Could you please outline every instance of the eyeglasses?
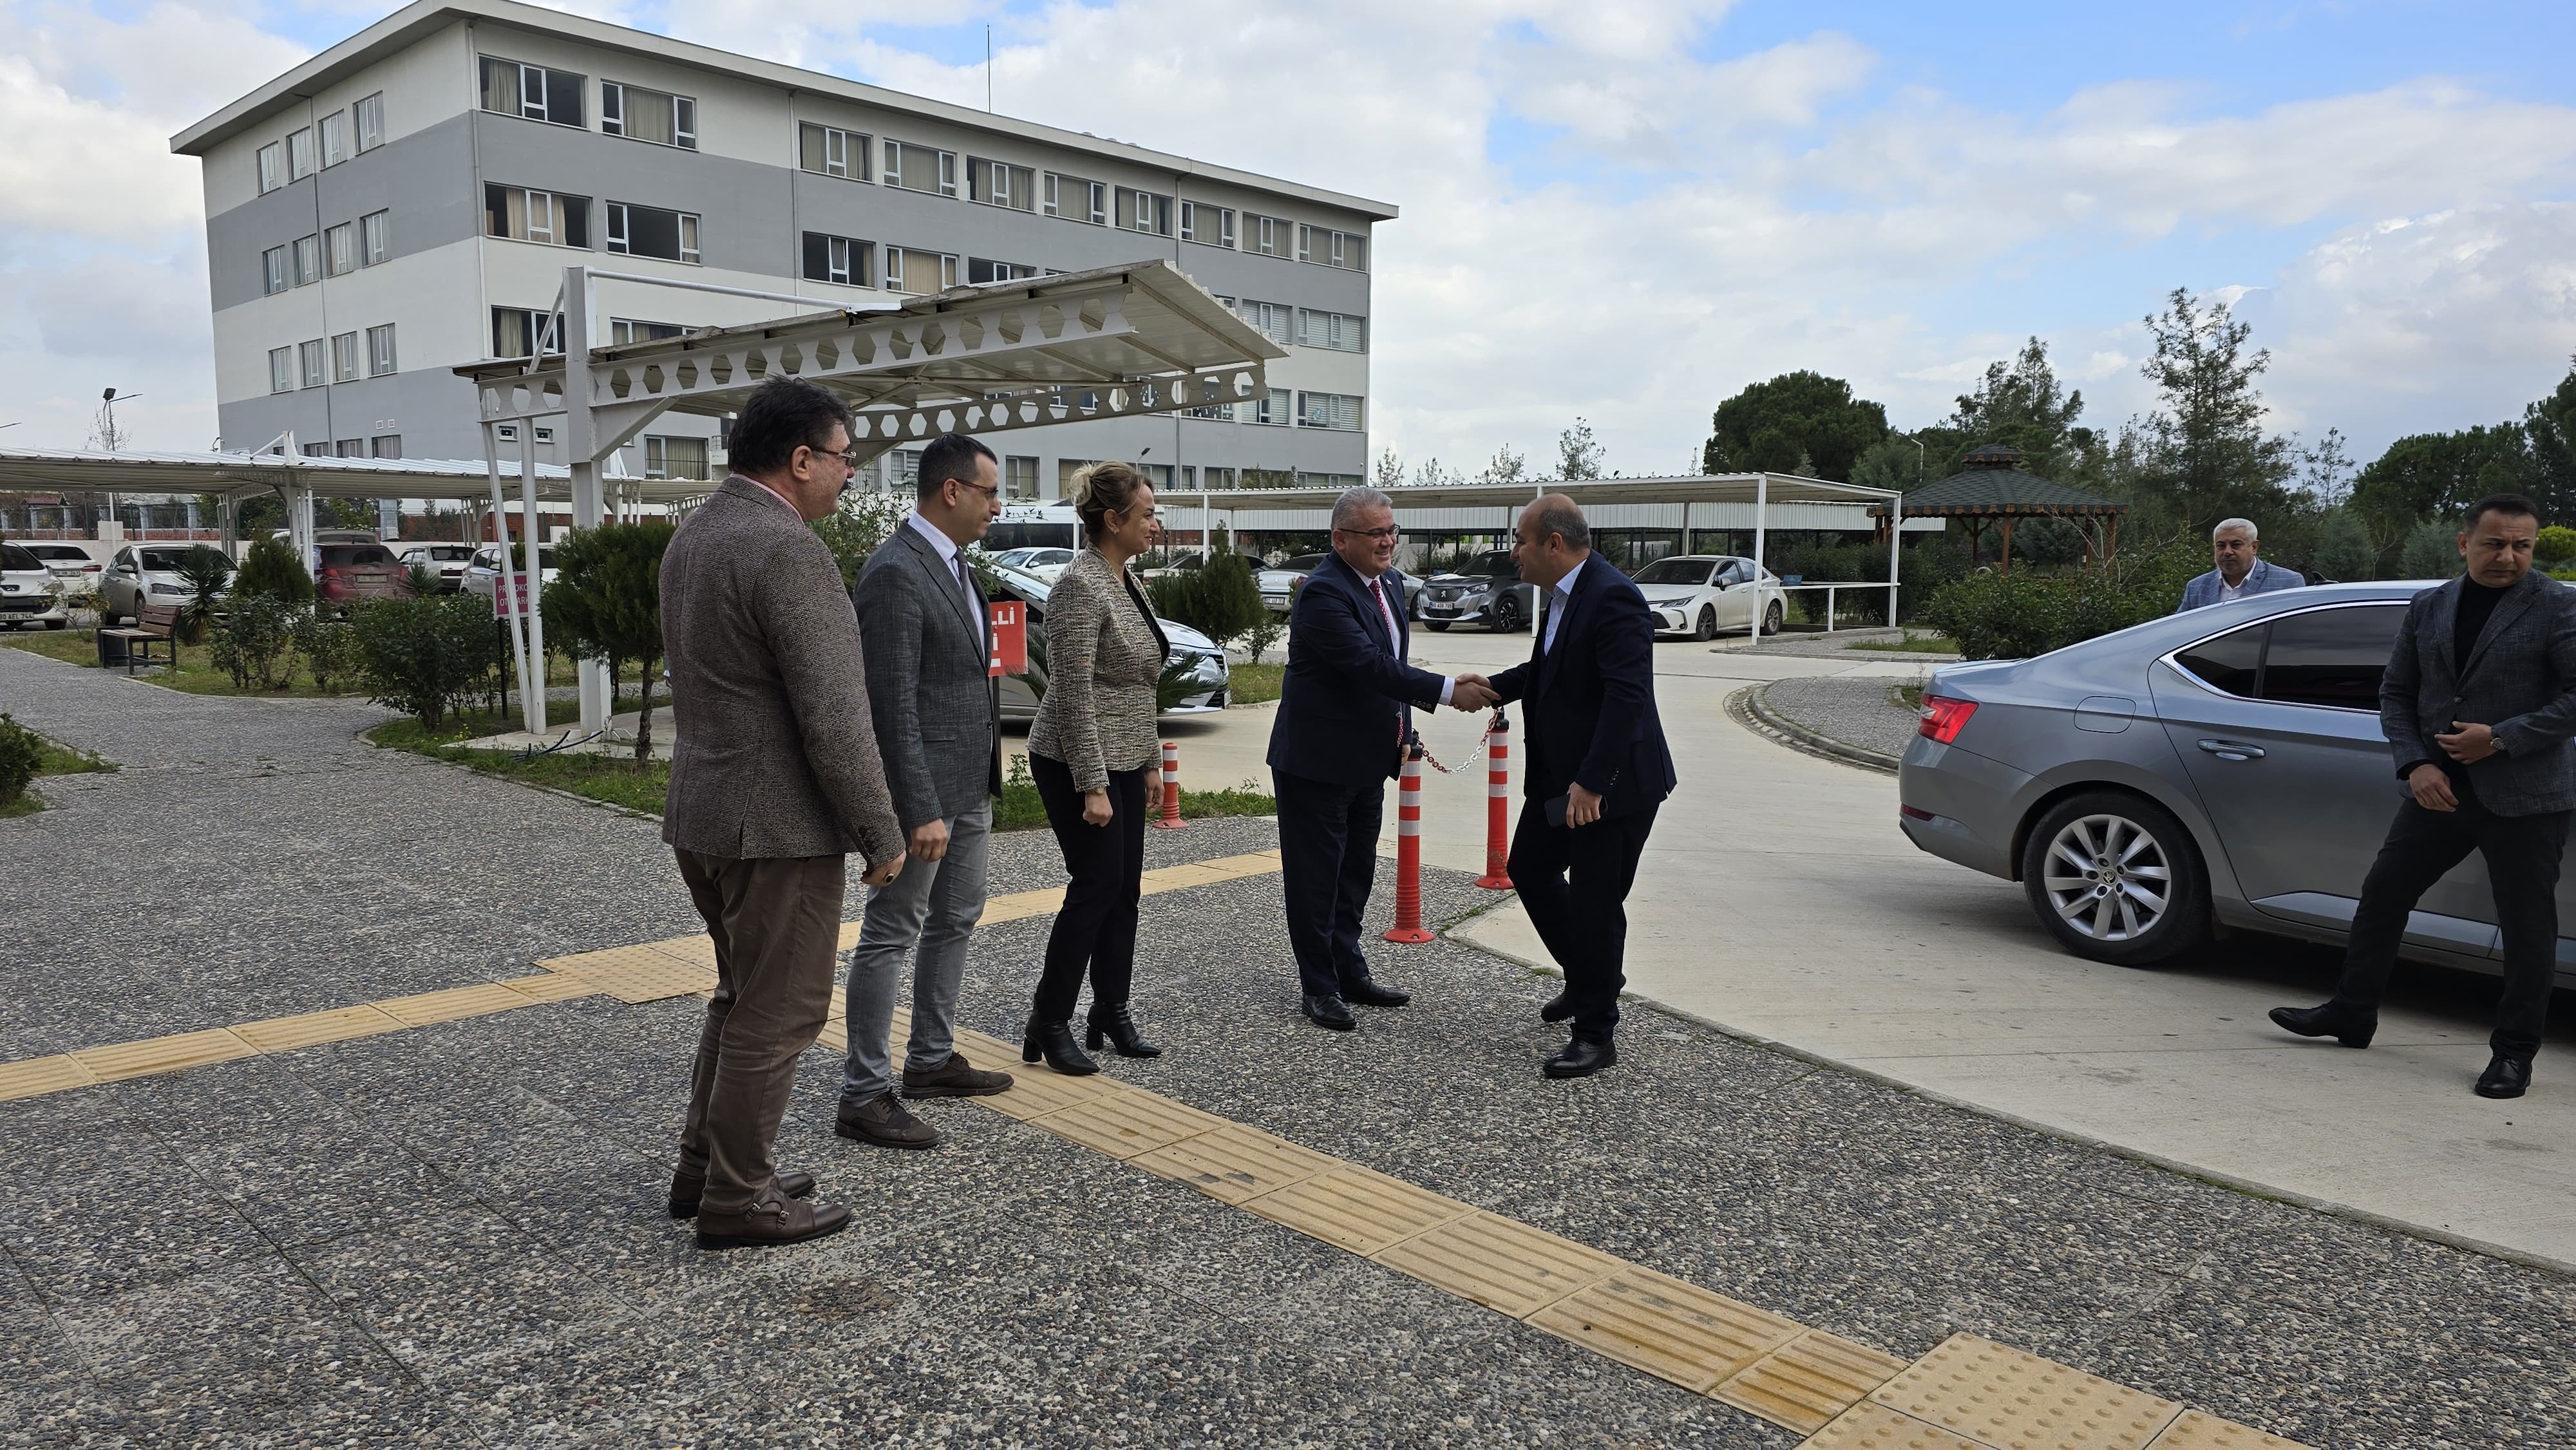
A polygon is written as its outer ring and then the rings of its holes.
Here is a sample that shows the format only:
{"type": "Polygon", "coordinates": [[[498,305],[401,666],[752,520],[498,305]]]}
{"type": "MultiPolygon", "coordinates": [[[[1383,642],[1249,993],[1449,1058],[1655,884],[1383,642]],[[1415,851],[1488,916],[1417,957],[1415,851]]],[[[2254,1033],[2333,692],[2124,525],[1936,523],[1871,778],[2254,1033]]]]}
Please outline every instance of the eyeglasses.
{"type": "Polygon", "coordinates": [[[1367,530],[1336,528],[1335,532],[1351,534],[1382,542],[1395,540],[1401,536],[1401,528],[1391,525],[1380,529],[1367,530]]]}
{"type": "Polygon", "coordinates": [[[998,498],[1000,491],[1000,484],[984,485],[963,479],[952,479],[962,487],[985,495],[988,500],[998,498]]]}

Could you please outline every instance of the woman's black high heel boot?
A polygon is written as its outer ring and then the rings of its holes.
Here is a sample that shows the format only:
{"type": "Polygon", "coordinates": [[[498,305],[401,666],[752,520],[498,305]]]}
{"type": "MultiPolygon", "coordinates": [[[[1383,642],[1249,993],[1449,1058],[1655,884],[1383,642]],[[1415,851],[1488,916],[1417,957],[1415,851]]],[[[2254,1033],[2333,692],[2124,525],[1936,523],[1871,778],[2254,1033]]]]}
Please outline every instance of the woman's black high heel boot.
{"type": "Polygon", "coordinates": [[[1088,1015],[1087,1047],[1096,1051],[1101,1047],[1105,1036],[1119,1055],[1132,1058],[1151,1058],[1161,1055],[1162,1048],[1142,1038],[1126,1003],[1106,1004],[1095,1002],[1088,1015]]]}
{"type": "Polygon", "coordinates": [[[1098,1072],[1098,1066],[1076,1043],[1067,1020],[1043,1022],[1033,1016],[1028,1023],[1024,1037],[1023,1062],[1034,1063],[1043,1058],[1051,1069],[1062,1075],[1089,1075],[1098,1072]]]}

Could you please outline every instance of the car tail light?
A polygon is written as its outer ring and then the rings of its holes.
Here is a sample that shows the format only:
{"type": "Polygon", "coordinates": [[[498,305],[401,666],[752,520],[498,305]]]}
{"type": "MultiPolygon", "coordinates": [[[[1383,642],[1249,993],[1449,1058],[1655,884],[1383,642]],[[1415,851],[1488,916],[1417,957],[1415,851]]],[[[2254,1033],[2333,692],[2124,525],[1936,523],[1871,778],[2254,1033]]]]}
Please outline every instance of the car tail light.
{"type": "Polygon", "coordinates": [[[1944,744],[1952,743],[1979,706],[1973,701],[1929,695],[1925,695],[1920,706],[1918,732],[1922,736],[1944,744]]]}
{"type": "Polygon", "coordinates": [[[1904,818],[1929,822],[1936,819],[1935,814],[1912,806],[1900,804],[1900,815],[1904,818]]]}

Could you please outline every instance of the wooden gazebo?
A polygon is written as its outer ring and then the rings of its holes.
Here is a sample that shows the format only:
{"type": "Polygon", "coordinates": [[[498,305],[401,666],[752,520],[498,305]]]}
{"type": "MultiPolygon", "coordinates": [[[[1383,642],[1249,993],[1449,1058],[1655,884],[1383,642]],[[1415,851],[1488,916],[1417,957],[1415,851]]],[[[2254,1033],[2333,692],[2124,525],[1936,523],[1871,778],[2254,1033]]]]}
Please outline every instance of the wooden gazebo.
{"type": "MultiPolygon", "coordinates": [[[[2076,523],[2084,539],[2086,562],[2110,558],[2116,551],[2118,522],[2128,505],[2022,471],[2025,455],[2018,449],[1987,443],[1965,455],[1961,472],[1906,493],[1901,503],[1904,518],[1953,517],[1964,522],[1970,535],[1971,566],[1978,561],[1984,530],[1991,524],[1999,526],[2001,541],[2000,571],[2008,573],[2012,538],[2017,521],[2028,518],[2064,518],[2076,523]]],[[[1886,526],[1886,506],[1871,507],[1882,534],[1886,526]]]]}

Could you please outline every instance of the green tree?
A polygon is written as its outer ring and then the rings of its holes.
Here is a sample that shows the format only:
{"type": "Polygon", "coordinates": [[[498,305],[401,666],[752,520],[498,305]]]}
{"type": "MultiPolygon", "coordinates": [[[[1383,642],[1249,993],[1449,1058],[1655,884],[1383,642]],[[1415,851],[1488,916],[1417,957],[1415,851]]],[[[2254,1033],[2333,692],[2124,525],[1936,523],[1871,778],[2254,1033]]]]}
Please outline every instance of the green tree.
{"type": "Polygon", "coordinates": [[[1229,553],[1216,556],[1202,569],[1177,571],[1148,583],[1148,598],[1157,614],[1200,631],[1222,647],[1249,634],[1269,618],[1250,566],[1239,556],[1229,553]]]}
{"type": "Polygon", "coordinates": [[[1712,417],[1712,434],[1702,449],[1701,467],[1706,473],[1789,472],[1804,458],[1818,477],[1847,482],[1858,456],[1889,433],[1884,407],[1876,402],[1855,398],[1848,382],[1801,370],[1748,386],[1718,405],[1712,417]]]}
{"type": "Polygon", "coordinates": [[[2447,579],[2460,572],[2462,565],[2457,546],[2458,527],[2451,522],[2435,520],[2419,524],[2407,538],[2401,552],[2399,577],[2410,579],[2447,579]]]}
{"type": "Polygon", "coordinates": [[[2312,566],[2328,580],[2340,582],[2362,581],[2376,577],[2378,553],[2366,524],[2355,511],[2338,507],[2325,512],[2318,521],[2312,552],[2312,566]]]}
{"type": "Polygon", "coordinates": [[[2053,372],[2045,343],[2033,335],[2014,359],[1991,362],[1973,392],[1956,396],[1954,414],[1937,427],[1953,450],[1947,459],[1930,459],[1940,467],[1931,477],[1945,477],[1957,471],[1960,457],[1968,450],[1987,443],[1999,443],[2024,453],[2023,470],[2052,479],[2059,479],[2092,442],[2091,431],[2075,426],[2085,406],[2081,392],[2065,390],[2053,372]]]}
{"type": "Polygon", "coordinates": [[[1400,456],[1391,448],[1385,448],[1374,463],[1371,479],[1372,486],[1385,490],[1401,486],[1404,479],[1404,467],[1400,456]]]}
{"type": "Polygon", "coordinates": [[[675,527],[665,519],[646,519],[574,530],[556,548],[558,579],[544,587],[541,606],[547,623],[559,631],[566,650],[576,657],[604,662],[614,682],[632,664],[643,684],[635,756],[649,759],[654,681],[662,647],[657,575],[675,527]]]}
{"type": "Polygon", "coordinates": [[[1577,415],[1572,426],[1559,434],[1559,461],[1556,477],[1562,480],[1601,479],[1605,452],[1587,419],[1577,415]]]}
{"type": "Polygon", "coordinates": [[[1506,447],[1498,449],[1476,482],[1509,484],[1526,481],[1526,456],[1506,447]]]}
{"type": "Polygon", "coordinates": [[[2527,406],[2523,424],[2532,462],[2530,488],[2546,519],[2566,523],[2576,522],[2576,364],[2551,395],[2527,406]]]}
{"type": "Polygon", "coordinates": [[[812,522],[811,527],[826,544],[843,574],[845,587],[853,586],[870,553],[895,529],[902,526],[912,510],[911,502],[891,494],[854,492],[843,495],[835,512],[812,522]]]}
{"type": "Polygon", "coordinates": [[[2469,502],[2490,492],[2524,492],[2536,486],[2539,472],[2521,424],[2506,423],[2441,434],[2421,434],[2400,438],[2355,477],[2350,499],[2383,544],[2407,539],[2417,525],[2429,519],[2447,520],[2469,502]]]}
{"type": "Polygon", "coordinates": [[[231,585],[236,596],[263,596],[291,605],[310,604],[315,598],[314,581],[295,548],[286,540],[269,534],[253,540],[231,585]]]}
{"type": "Polygon", "coordinates": [[[2138,484],[2160,495],[2187,526],[2203,532],[2222,517],[2277,517],[2287,502],[2284,486],[2296,463],[2292,441],[2263,431],[2265,407],[2255,381],[2269,366],[2268,350],[2247,351],[2251,326],[2235,319],[2223,300],[2201,308],[2185,289],[2172,291],[2165,311],[2143,319],[2155,345],[2140,373],[2157,386],[2163,406],[2139,425],[2147,456],[2138,484]]]}

